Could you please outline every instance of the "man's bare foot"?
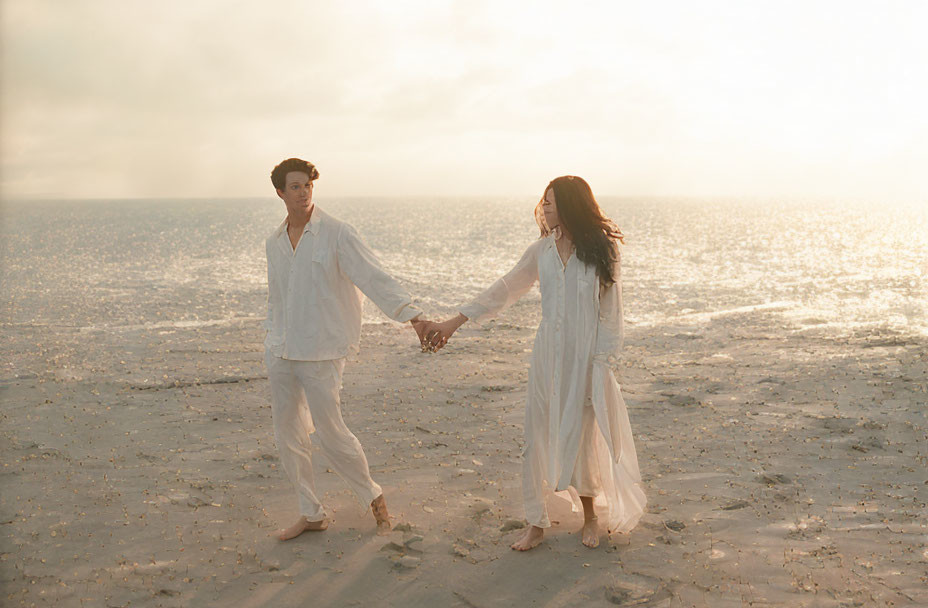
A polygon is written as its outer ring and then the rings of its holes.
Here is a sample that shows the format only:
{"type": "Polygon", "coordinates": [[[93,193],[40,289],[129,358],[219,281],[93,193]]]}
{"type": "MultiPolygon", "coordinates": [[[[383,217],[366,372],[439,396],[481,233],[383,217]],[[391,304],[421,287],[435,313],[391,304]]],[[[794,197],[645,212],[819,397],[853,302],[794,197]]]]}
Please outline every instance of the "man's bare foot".
{"type": "Polygon", "coordinates": [[[600,540],[600,529],[598,525],[598,521],[596,517],[584,522],[581,532],[582,536],[582,544],[590,548],[594,548],[598,547],[600,540]]]}
{"type": "Polygon", "coordinates": [[[524,551],[530,550],[538,545],[542,542],[544,534],[544,529],[536,526],[531,526],[522,536],[519,540],[512,544],[511,547],[513,550],[524,551]]]}
{"type": "Polygon", "coordinates": [[[371,509],[376,521],[379,531],[389,531],[391,528],[390,518],[383,495],[382,494],[371,502],[371,509]]]}
{"type": "Polygon", "coordinates": [[[310,521],[301,516],[299,520],[289,528],[278,530],[278,536],[279,540],[284,541],[295,538],[304,532],[311,531],[322,531],[328,528],[328,521],[325,519],[317,521],[310,521]]]}

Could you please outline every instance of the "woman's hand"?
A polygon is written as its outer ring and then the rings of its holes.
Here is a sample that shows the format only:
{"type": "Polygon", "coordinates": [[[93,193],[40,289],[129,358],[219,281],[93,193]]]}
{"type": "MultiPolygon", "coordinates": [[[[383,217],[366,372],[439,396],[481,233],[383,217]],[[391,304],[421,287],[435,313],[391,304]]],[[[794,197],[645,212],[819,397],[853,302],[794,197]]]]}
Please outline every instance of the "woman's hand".
{"type": "Polygon", "coordinates": [[[443,347],[454,333],[468,318],[460,313],[455,317],[440,323],[429,323],[425,330],[425,344],[427,344],[431,352],[435,352],[443,347]]]}

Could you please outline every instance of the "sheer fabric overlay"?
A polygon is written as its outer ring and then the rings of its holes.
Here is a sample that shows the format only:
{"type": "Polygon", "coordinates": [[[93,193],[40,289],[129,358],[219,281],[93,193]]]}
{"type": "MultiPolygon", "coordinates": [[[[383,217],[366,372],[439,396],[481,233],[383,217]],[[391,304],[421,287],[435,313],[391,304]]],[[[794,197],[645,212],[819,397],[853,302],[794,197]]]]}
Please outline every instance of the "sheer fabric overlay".
{"type": "Polygon", "coordinates": [[[572,503],[574,511],[580,510],[579,492],[594,493],[594,505],[611,532],[628,532],[638,523],[646,505],[627,408],[613,370],[622,347],[623,335],[620,267],[615,268],[615,284],[601,286],[594,267],[585,265],[572,254],[565,265],[558,254],[553,234],[532,243],[514,268],[459,311],[478,323],[495,315],[520,298],[538,281],[542,300],[542,317],[533,346],[527,390],[523,463],[523,496],[527,522],[543,528],[551,526],[544,497],[550,491],[572,503]]]}

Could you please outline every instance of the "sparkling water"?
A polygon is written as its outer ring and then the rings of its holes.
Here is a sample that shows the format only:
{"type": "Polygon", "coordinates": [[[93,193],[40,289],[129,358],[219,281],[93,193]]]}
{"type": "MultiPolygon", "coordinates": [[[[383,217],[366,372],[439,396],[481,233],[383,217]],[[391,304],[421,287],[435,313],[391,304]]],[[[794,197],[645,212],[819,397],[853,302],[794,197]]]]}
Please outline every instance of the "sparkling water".
{"type": "MultiPolygon", "coordinates": [[[[928,336],[928,212],[920,206],[838,201],[810,203],[784,202],[602,198],[599,202],[627,236],[622,250],[626,321],[631,326],[704,323],[715,316],[759,309],[783,316],[784,327],[796,332],[813,327],[843,334],[873,327],[928,336]]],[[[79,328],[186,327],[264,317],[266,296],[265,238],[279,225],[286,212],[277,198],[225,200],[13,201],[2,206],[2,324],[22,330],[32,326],[79,328]]],[[[442,318],[512,267],[538,233],[533,217],[534,197],[506,199],[318,198],[319,207],[356,227],[387,269],[403,282],[429,316],[442,318]]],[[[508,323],[536,324],[540,313],[536,289],[502,316],[508,323]]],[[[366,322],[387,320],[369,301],[364,302],[366,322]]]]}

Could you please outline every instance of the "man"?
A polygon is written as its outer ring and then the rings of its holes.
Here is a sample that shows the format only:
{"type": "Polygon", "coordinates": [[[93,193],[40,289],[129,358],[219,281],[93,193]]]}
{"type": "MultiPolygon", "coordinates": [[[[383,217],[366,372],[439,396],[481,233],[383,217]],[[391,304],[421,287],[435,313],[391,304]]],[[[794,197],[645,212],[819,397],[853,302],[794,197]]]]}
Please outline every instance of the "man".
{"type": "Polygon", "coordinates": [[[389,516],[381,487],[372,480],[362,446],[343,421],[338,398],[346,355],[358,346],[361,324],[361,300],[358,288],[393,320],[412,323],[422,341],[421,311],[413,306],[409,294],[379,266],[378,260],[352,227],[327,214],[313,204],[313,184],[320,174],[313,164],[293,157],[278,164],[271,173],[271,181],[287,209],[287,218],[266,241],[269,294],[265,344],[275,437],[282,465],[297,492],[300,517],[291,527],[279,531],[280,540],[289,540],[307,531],[324,531],[328,526],[325,510],[315,493],[309,435],[313,433],[334,469],[348,484],[365,506],[369,503],[379,529],[390,529],[389,516]]]}

